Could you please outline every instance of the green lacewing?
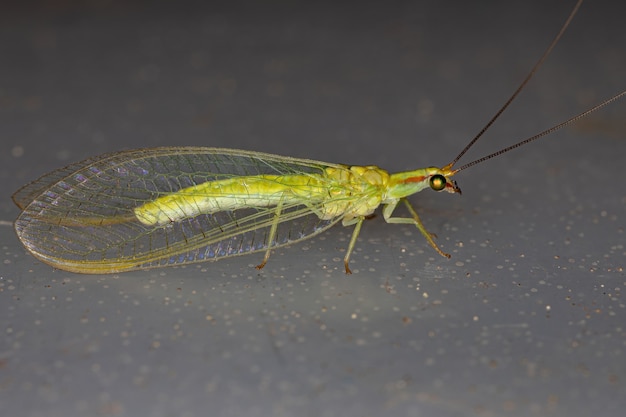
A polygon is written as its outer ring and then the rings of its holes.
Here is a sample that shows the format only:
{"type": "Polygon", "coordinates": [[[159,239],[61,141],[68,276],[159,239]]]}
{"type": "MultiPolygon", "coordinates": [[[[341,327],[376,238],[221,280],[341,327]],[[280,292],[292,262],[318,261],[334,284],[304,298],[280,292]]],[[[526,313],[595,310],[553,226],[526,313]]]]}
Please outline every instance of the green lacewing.
{"type": "Polygon", "coordinates": [[[317,235],[339,222],[354,229],[344,259],[345,273],[350,273],[349,260],[364,220],[380,206],[386,223],[414,224],[440,256],[451,257],[434,242],[434,235],[427,231],[407,197],[427,188],[454,193],[462,192],[452,177],[460,171],[531,142],[571,123],[626,95],[626,90],[570,119],[525,140],[457,168],[455,164],[492,124],[515,98],[547,57],[562,35],[580,5],[580,0],[549,47],[511,97],[453,161],[441,168],[431,167],[396,173],[390,173],[375,166],[352,166],[239,150],[196,147],[176,147],[132,150],[97,156],[54,171],[23,187],[13,195],[13,200],[22,211],[14,225],[20,241],[35,257],[56,268],[79,273],[110,273],[184,264],[224,258],[256,252],[264,252],[264,258],[257,268],[262,268],[268,260],[271,250],[317,235]],[[405,205],[412,217],[394,217],[393,213],[399,203],[405,205]]]}

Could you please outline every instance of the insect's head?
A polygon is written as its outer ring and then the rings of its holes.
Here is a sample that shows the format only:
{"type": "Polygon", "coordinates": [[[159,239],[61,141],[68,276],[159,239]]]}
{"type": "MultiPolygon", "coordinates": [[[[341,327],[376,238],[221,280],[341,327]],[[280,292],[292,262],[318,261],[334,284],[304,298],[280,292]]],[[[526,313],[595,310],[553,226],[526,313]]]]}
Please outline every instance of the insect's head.
{"type": "Polygon", "coordinates": [[[446,166],[442,168],[431,167],[427,169],[428,177],[428,184],[432,190],[437,191],[446,191],[452,193],[457,193],[462,194],[461,190],[455,181],[450,178],[458,171],[451,169],[451,166],[446,166]]]}

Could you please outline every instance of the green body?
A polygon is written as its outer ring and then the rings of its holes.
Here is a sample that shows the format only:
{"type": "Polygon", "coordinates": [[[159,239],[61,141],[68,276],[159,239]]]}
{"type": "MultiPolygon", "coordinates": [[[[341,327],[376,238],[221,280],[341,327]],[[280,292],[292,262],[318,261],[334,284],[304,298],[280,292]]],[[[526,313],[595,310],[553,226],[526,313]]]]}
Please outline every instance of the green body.
{"type": "MultiPolygon", "coordinates": [[[[328,219],[343,215],[344,224],[353,219],[370,215],[382,204],[395,206],[399,200],[429,187],[429,178],[443,172],[439,168],[433,167],[389,175],[387,171],[375,166],[345,166],[343,170],[331,167],[325,169],[322,174],[278,175],[264,175],[246,176],[208,182],[180,190],[147,203],[134,209],[137,219],[147,225],[161,225],[202,214],[219,212],[225,210],[234,210],[246,207],[270,207],[292,203],[310,204],[321,203],[321,207],[316,213],[321,219],[328,219]]],[[[452,181],[447,189],[455,193],[456,189],[452,181]]]]}

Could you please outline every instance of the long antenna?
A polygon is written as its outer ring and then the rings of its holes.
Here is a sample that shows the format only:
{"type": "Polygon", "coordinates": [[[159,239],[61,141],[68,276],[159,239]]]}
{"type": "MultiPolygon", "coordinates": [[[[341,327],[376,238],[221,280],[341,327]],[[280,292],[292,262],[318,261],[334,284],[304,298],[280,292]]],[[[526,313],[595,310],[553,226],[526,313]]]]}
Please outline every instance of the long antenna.
{"type": "Polygon", "coordinates": [[[453,171],[453,174],[463,170],[514,149],[519,147],[552,133],[585,117],[591,113],[625,96],[626,96],[626,89],[620,93],[581,113],[565,121],[547,129],[533,136],[488,155],[466,164],[453,171]]]}
{"type": "MultiPolygon", "coordinates": [[[[458,161],[478,140],[491,126],[508,107],[519,94],[538,70],[549,55],[560,39],[569,25],[584,0],[578,0],[572,11],[556,36],[540,58],[519,86],[511,96],[489,121],[479,132],[457,156],[453,161],[443,168],[449,169],[453,167],[458,161]]],[[[523,143],[517,145],[521,146],[523,143]]],[[[539,136],[543,136],[541,133],[539,136]]]]}

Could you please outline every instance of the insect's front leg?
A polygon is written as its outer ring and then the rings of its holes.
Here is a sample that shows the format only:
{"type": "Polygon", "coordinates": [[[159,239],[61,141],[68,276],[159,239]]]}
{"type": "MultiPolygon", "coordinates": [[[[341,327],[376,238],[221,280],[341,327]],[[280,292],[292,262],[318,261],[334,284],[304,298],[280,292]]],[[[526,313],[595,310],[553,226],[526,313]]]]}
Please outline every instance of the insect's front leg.
{"type": "Polygon", "coordinates": [[[417,213],[410,203],[406,198],[402,198],[402,199],[413,218],[391,217],[399,201],[395,201],[386,205],[383,210],[383,217],[387,223],[400,224],[412,224],[417,227],[432,247],[441,255],[447,258],[451,258],[451,255],[442,251],[434,241],[435,235],[427,231],[420,219],[417,213]]]}

